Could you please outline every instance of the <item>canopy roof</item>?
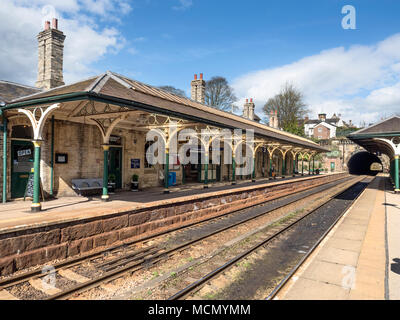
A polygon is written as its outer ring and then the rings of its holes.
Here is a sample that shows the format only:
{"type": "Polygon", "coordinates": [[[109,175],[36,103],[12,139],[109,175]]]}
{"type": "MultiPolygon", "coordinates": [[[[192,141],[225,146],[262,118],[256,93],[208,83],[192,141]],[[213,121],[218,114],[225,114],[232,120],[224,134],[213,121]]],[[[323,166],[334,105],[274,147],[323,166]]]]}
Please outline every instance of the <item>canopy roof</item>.
{"type": "MultiPolygon", "coordinates": [[[[121,113],[128,113],[134,110],[140,115],[140,111],[159,114],[222,128],[235,129],[253,129],[256,136],[275,140],[311,150],[321,152],[329,151],[314,142],[305,138],[297,136],[239,116],[213,108],[197,102],[142,83],[112,72],[108,71],[106,73],[88,79],[19,98],[13,100],[0,109],[4,112],[12,114],[19,108],[24,108],[49,105],[55,103],[61,103],[61,108],[54,113],[56,118],[74,121],[84,121],[85,116],[92,115],[113,115],[121,113]]],[[[130,124],[132,129],[132,121],[130,124]]]]}
{"type": "Polygon", "coordinates": [[[359,145],[363,147],[368,151],[372,153],[380,152],[385,154],[392,158],[393,156],[398,154],[397,150],[400,145],[400,117],[396,116],[387,119],[379,122],[370,126],[359,130],[354,132],[346,137],[359,145]]]}
{"type": "Polygon", "coordinates": [[[9,81],[0,80],[0,102],[2,102],[6,103],[14,99],[24,96],[39,92],[41,89],[11,82],[9,81]]]}

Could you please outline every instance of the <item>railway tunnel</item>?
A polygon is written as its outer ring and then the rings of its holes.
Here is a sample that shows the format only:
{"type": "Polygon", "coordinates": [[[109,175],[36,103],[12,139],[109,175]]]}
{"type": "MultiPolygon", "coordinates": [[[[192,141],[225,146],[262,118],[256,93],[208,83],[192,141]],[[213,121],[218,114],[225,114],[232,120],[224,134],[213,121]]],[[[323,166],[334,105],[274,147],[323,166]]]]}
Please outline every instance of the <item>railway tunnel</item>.
{"type": "Polygon", "coordinates": [[[376,155],[366,151],[361,151],[363,152],[358,152],[351,156],[347,164],[350,174],[361,175],[375,175],[382,170],[383,166],[381,160],[376,155]]]}

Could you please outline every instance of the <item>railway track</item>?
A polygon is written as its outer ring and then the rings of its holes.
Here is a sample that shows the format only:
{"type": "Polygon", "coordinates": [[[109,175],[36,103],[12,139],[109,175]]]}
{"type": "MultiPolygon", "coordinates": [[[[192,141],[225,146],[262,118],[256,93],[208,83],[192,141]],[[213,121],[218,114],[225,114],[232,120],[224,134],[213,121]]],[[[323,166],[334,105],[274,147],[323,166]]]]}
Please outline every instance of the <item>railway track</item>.
{"type": "Polygon", "coordinates": [[[146,245],[146,241],[161,236],[166,233],[153,236],[143,240],[112,247],[106,250],[59,263],[45,270],[36,270],[5,279],[0,282],[0,293],[5,292],[23,299],[66,299],[75,294],[111,281],[128,273],[133,273],[141,269],[150,267],[178,252],[217,234],[233,228],[239,225],[258,218],[270,212],[289,205],[326,190],[341,182],[343,183],[352,179],[351,177],[346,177],[322,186],[316,186],[304,191],[298,192],[258,205],[235,211],[225,215],[190,225],[179,230],[175,229],[171,231],[177,233],[177,241],[170,243],[166,241],[156,245],[146,245]],[[43,285],[43,281],[47,281],[55,278],[57,286],[43,285]],[[194,234],[194,236],[188,238],[187,234],[194,234]],[[180,238],[179,234],[184,234],[180,238]]]}
{"type": "MultiPolygon", "coordinates": [[[[184,299],[198,292],[206,283],[210,284],[211,281],[222,274],[242,260],[247,258],[258,251],[260,248],[264,248],[287,233],[291,232],[297,225],[323,209],[336,199],[350,190],[355,189],[357,194],[352,200],[347,203],[346,208],[337,216],[332,224],[330,224],[323,234],[302,257],[296,265],[272,291],[266,299],[269,300],[274,298],[279,291],[301,265],[336,224],[347,210],[358,198],[367,185],[367,184],[360,181],[354,184],[345,190],[340,191],[330,200],[322,204],[305,214],[293,217],[284,223],[278,228],[271,231],[261,240],[223,264],[219,265],[211,271],[199,279],[191,283],[167,299],[172,300],[184,299]]],[[[233,299],[233,294],[227,296],[223,296],[222,299],[233,299]]],[[[235,299],[248,299],[251,297],[239,297],[235,296],[235,299]]],[[[236,287],[235,292],[242,290],[236,287]]],[[[248,279],[244,279],[244,283],[248,283],[248,279]]]]}

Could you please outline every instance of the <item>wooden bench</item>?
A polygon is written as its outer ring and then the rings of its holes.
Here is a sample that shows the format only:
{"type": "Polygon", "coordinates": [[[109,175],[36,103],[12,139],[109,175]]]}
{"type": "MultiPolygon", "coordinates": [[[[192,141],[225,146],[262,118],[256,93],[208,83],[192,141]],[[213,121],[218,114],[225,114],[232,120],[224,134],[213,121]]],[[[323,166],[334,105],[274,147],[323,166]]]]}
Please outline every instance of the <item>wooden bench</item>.
{"type": "Polygon", "coordinates": [[[97,194],[102,191],[103,185],[103,179],[101,178],[89,178],[87,179],[72,179],[72,189],[76,191],[79,195],[86,195],[97,194]]]}

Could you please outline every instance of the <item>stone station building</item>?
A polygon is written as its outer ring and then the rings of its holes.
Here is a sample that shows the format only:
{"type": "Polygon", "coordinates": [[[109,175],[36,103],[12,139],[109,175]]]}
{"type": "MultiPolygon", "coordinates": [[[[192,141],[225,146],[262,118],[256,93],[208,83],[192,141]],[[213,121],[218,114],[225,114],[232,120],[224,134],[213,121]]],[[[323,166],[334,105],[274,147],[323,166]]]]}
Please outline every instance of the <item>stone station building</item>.
{"type": "MultiPolygon", "coordinates": [[[[327,149],[309,140],[260,123],[248,111],[246,118],[204,105],[205,83],[202,75],[192,81],[192,98],[188,99],[108,71],[100,75],[75,83],[64,85],[62,71],[64,34],[58,29],[58,20],[53,19],[52,27],[47,21],[44,29],[38,36],[39,46],[39,56],[37,89],[32,87],[29,92],[6,96],[0,108],[1,126],[0,193],[3,201],[24,197],[27,184],[31,173],[33,178],[33,196],[32,211],[41,210],[40,199],[41,185],[45,196],[66,196],[77,195],[73,185],[73,179],[102,179],[99,187],[103,189],[103,200],[109,200],[107,184],[112,176],[117,190],[129,190],[132,176],[138,174],[140,189],[164,185],[166,193],[169,187],[169,172],[175,172],[177,184],[203,183],[205,188],[213,181],[230,181],[234,183],[238,178],[246,179],[272,176],[272,170],[282,177],[295,174],[298,161],[308,161],[311,168],[313,156],[327,149]],[[222,130],[254,130],[254,139],[251,143],[251,156],[252,174],[245,177],[236,175],[237,167],[234,160],[232,164],[210,164],[213,151],[211,147],[212,140],[217,137],[221,138],[220,151],[234,154],[234,148],[247,148],[243,139],[238,145],[223,139],[222,130]],[[180,164],[178,155],[169,152],[169,143],[181,130],[189,127],[197,132],[205,130],[213,136],[207,139],[200,136],[199,154],[205,159],[204,164],[180,164]],[[159,129],[166,144],[165,153],[166,165],[159,164],[151,165],[146,161],[146,151],[151,143],[146,142],[146,133],[152,129],[159,129]]],[[[254,110],[254,103],[250,100],[246,105],[249,110],[254,110]]],[[[11,92],[9,87],[5,92],[11,92]]]]}

